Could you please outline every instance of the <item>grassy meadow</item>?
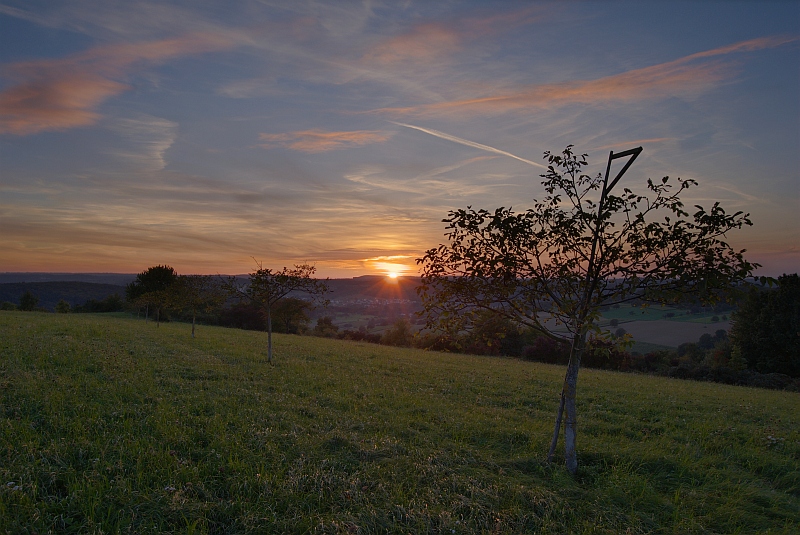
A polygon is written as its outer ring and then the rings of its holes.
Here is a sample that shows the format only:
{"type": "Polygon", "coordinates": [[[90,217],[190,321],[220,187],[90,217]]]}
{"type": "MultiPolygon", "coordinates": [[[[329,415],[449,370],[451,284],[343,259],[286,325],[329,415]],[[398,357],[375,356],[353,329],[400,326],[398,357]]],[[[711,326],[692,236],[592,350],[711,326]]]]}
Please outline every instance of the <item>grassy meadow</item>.
{"type": "Polygon", "coordinates": [[[796,533],[800,531],[800,398],[798,394],[583,369],[579,381],[579,477],[572,479],[561,464],[544,464],[564,368],[515,360],[445,354],[310,337],[275,335],[276,366],[265,364],[266,333],[199,326],[196,340],[186,324],[162,324],[109,316],[0,312],[0,533],[710,533],[796,533]]]}

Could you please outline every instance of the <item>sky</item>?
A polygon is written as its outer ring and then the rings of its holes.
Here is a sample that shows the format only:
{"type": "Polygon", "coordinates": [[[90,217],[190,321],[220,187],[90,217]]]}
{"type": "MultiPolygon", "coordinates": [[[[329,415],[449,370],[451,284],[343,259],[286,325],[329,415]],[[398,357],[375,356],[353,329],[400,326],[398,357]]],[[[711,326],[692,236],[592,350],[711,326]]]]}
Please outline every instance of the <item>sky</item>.
{"type": "Polygon", "coordinates": [[[319,276],[346,277],[393,272],[416,274],[416,259],[445,240],[443,218],[453,209],[511,207],[522,211],[546,194],[540,185],[544,151],[558,152],[571,143],[579,153],[588,153],[591,175],[604,171],[609,152],[642,146],[644,151],[619,184],[641,192],[647,178],[680,177],[700,183],[682,195],[686,205],[719,203],[729,212],[749,212],[754,225],[727,235],[727,242],[761,265],[757,273],[774,276],[800,271],[800,1],[656,2],[272,1],[0,0],[0,271],[137,273],[153,265],[170,264],[180,273],[247,273],[259,263],[276,269],[301,263],[315,264],[319,276]]]}

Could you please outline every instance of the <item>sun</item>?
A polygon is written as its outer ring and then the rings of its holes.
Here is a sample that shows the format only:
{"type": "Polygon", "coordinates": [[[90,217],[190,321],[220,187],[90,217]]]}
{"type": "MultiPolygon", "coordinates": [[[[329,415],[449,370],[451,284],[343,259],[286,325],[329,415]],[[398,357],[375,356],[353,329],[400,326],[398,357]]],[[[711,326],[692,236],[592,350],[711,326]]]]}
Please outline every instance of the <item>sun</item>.
{"type": "Polygon", "coordinates": [[[397,272],[390,272],[386,275],[391,279],[397,279],[399,275],[397,272]]]}

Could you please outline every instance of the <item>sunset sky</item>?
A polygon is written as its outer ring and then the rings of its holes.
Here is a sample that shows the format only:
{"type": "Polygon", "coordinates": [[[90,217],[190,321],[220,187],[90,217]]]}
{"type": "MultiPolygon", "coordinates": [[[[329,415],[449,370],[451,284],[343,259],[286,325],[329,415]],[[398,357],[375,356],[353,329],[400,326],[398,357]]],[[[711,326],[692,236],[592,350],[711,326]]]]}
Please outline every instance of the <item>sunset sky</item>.
{"type": "Polygon", "coordinates": [[[170,264],[180,273],[244,273],[256,267],[252,257],[275,269],[306,262],[315,264],[321,276],[348,277],[394,271],[416,274],[415,259],[444,240],[442,219],[451,208],[512,206],[522,211],[541,196],[542,153],[572,144],[589,155],[592,174],[604,170],[609,151],[644,146],[644,151],[622,182],[636,190],[650,177],[681,176],[701,183],[684,197],[688,205],[720,202],[728,211],[750,211],[754,226],[730,235],[729,242],[770,275],[800,271],[800,2],[417,2],[272,1],[0,0],[0,271],[139,272],[155,264],[170,264]]]}

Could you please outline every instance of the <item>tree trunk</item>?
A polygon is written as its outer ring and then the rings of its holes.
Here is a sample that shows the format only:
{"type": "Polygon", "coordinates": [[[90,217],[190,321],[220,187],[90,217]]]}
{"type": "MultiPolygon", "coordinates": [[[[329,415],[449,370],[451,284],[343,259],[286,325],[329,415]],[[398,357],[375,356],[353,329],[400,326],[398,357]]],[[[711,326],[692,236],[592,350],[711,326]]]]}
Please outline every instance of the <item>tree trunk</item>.
{"type": "Polygon", "coordinates": [[[156,317],[157,327],[160,327],[160,308],[159,306],[156,310],[156,317]]]}
{"type": "Polygon", "coordinates": [[[563,386],[562,391],[560,397],[560,402],[556,418],[553,435],[551,441],[550,447],[547,458],[547,462],[551,463],[556,449],[558,440],[564,407],[565,400],[563,386]]]}
{"type": "Polygon", "coordinates": [[[192,329],[191,334],[192,338],[195,338],[195,319],[196,315],[193,311],[192,322],[192,329]]]}
{"type": "Polygon", "coordinates": [[[272,329],[271,314],[270,307],[267,307],[267,317],[268,339],[268,363],[272,365],[272,329]]]}
{"type": "Polygon", "coordinates": [[[588,330],[584,328],[580,328],[574,337],[570,354],[570,358],[562,389],[560,403],[556,418],[553,436],[548,455],[548,463],[552,460],[557,443],[563,413],[566,412],[565,433],[565,463],[568,470],[572,475],[576,475],[578,467],[576,449],[577,421],[576,404],[577,379],[582,355],[588,330]]]}
{"type": "Polygon", "coordinates": [[[576,475],[578,466],[576,450],[577,421],[576,402],[577,380],[581,359],[585,344],[586,336],[586,330],[582,329],[579,334],[576,334],[570,361],[564,383],[564,392],[565,402],[564,406],[566,415],[564,436],[565,440],[565,463],[568,470],[572,475],[576,475]]]}

